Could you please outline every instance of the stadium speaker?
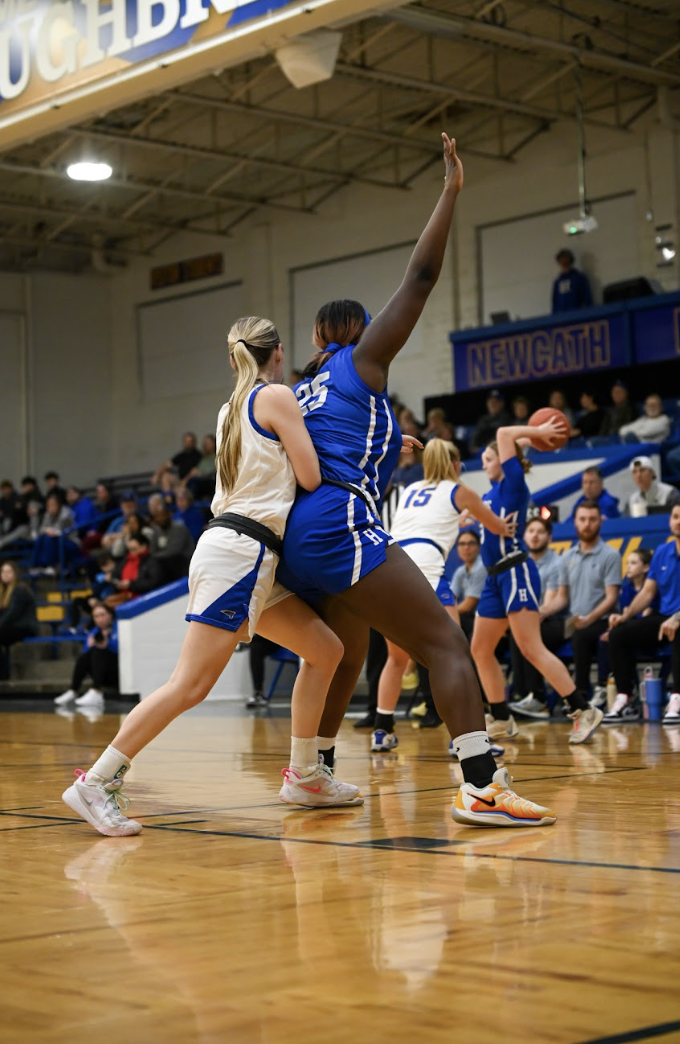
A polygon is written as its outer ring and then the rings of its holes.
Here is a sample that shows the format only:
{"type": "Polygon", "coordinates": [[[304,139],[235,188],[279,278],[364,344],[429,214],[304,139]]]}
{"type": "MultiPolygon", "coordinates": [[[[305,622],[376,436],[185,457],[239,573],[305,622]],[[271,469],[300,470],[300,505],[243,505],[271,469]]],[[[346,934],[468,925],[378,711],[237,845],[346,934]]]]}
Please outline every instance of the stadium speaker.
{"type": "Polygon", "coordinates": [[[342,37],[342,33],[331,30],[321,29],[309,33],[275,50],[275,56],[283,73],[296,88],[301,88],[330,79],[333,75],[342,37]]]}
{"type": "Polygon", "coordinates": [[[603,303],[608,304],[652,295],[656,292],[647,278],[643,277],[635,278],[608,285],[603,288],[603,303]]]}

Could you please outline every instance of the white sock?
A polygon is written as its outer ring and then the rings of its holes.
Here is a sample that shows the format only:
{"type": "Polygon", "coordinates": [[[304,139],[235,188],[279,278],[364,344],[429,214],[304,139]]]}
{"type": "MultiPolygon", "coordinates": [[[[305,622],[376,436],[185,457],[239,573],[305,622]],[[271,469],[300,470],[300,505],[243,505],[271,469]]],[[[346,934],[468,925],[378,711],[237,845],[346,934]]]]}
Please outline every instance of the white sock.
{"type": "Polygon", "coordinates": [[[389,716],[394,714],[394,710],[386,710],[382,708],[378,707],[377,708],[377,713],[382,715],[389,716]]]}
{"type": "Polygon", "coordinates": [[[490,752],[490,741],[486,732],[476,731],[459,736],[454,738],[454,749],[460,762],[467,758],[485,754],[490,752]]]}
{"type": "Polygon", "coordinates": [[[129,758],[109,745],[85,776],[85,783],[107,783],[117,778],[121,778],[130,767],[131,762],[129,758]]]}
{"type": "Polygon", "coordinates": [[[337,740],[337,736],[333,737],[327,737],[317,736],[316,741],[318,751],[328,750],[336,745],[337,740]]]}
{"type": "Polygon", "coordinates": [[[313,772],[318,766],[318,759],[317,738],[301,738],[291,737],[291,752],[290,767],[296,771],[300,776],[306,776],[313,772]]]}

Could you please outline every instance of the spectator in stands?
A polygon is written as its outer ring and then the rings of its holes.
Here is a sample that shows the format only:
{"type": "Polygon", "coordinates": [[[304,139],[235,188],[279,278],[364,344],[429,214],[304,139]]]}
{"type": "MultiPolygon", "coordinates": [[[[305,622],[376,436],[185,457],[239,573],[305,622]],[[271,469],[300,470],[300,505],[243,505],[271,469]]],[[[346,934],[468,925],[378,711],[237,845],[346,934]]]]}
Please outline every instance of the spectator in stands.
{"type": "MultiPolygon", "coordinates": [[[[537,565],[541,584],[541,638],[544,645],[555,654],[564,642],[566,615],[564,610],[548,617],[547,612],[551,604],[558,596],[560,584],[560,556],[549,547],[552,534],[552,523],[536,516],[529,521],[525,530],[524,537],[530,556],[537,565]]],[[[511,636],[510,641],[513,681],[515,700],[511,706],[511,713],[535,719],[546,720],[551,717],[546,702],[544,678],[538,670],[523,657],[515,641],[511,636]]]]}
{"type": "Polygon", "coordinates": [[[585,500],[598,502],[603,520],[620,518],[619,499],[605,491],[602,472],[598,466],[590,466],[583,471],[582,478],[582,495],[576,502],[572,514],[573,519],[579,507],[585,500]]]}
{"type": "Polygon", "coordinates": [[[471,441],[471,449],[475,453],[484,448],[495,436],[498,428],[512,424],[512,419],[506,408],[504,397],[499,390],[495,389],[489,392],[486,401],[487,413],[479,419],[473,433],[471,441]]]}
{"type": "Polygon", "coordinates": [[[663,403],[660,395],[654,393],[647,396],[644,403],[644,415],[633,421],[622,426],[619,430],[619,434],[622,438],[631,435],[643,442],[661,442],[669,437],[671,430],[671,420],[663,411],[663,403]]]}
{"type": "Polygon", "coordinates": [[[45,510],[40,525],[39,532],[32,549],[30,575],[56,576],[56,567],[61,561],[67,566],[77,557],[79,549],[79,539],[74,529],[66,535],[66,530],[72,530],[74,523],[73,515],[69,507],[63,504],[58,494],[52,492],[46,497],[45,510]],[[63,548],[63,557],[61,557],[61,548],[63,548]]]}
{"type": "Polygon", "coordinates": [[[189,564],[195,545],[188,528],[182,523],[173,519],[161,494],[154,494],[149,498],[148,505],[151,522],[151,554],[161,564],[164,574],[164,582],[169,583],[188,574],[189,564]]]}
{"type": "Polygon", "coordinates": [[[169,471],[175,473],[180,480],[184,479],[193,468],[197,467],[201,460],[202,455],[197,446],[197,440],[194,433],[188,432],[182,436],[182,450],[157,468],[152,478],[152,485],[160,487],[163,474],[169,471]]]}
{"type": "Polygon", "coordinates": [[[212,500],[215,491],[216,471],[216,441],[214,435],[208,434],[203,438],[201,460],[179,483],[179,488],[189,488],[195,500],[212,500]]]}
{"type": "Polygon", "coordinates": [[[553,408],[561,411],[566,417],[569,422],[571,428],[573,428],[574,422],[574,413],[569,405],[563,392],[558,389],[554,389],[549,396],[548,405],[553,408]]]}
{"type": "Polygon", "coordinates": [[[83,651],[75,663],[70,688],[54,700],[57,705],[64,705],[74,700],[77,707],[88,707],[101,710],[104,705],[104,688],[118,689],[118,645],[116,621],[113,609],[103,604],[97,604],[92,611],[94,627],[85,638],[83,651]],[[91,686],[81,697],[77,693],[86,677],[91,677],[91,686]]]}
{"type": "Polygon", "coordinates": [[[45,473],[44,477],[45,487],[45,497],[52,493],[58,495],[63,505],[66,501],[66,491],[60,484],[60,477],[58,473],[52,470],[45,473]]]}
{"type": "Polygon", "coordinates": [[[560,273],[554,281],[552,293],[552,313],[554,314],[592,306],[592,294],[588,278],[575,267],[574,255],[569,249],[563,248],[557,254],[555,259],[560,269],[560,273]]]}
{"type": "Polygon", "coordinates": [[[195,505],[193,494],[187,489],[179,489],[176,496],[176,510],[174,514],[174,520],[183,523],[189,531],[194,542],[197,542],[205,527],[205,518],[203,512],[195,505]]]}
{"type": "Polygon", "coordinates": [[[129,520],[137,511],[137,496],[133,490],[128,490],[120,496],[120,509],[121,513],[111,520],[106,531],[102,537],[101,546],[111,551],[115,558],[122,557],[125,552],[124,545],[120,546],[120,536],[129,520]]]}
{"type": "Polygon", "coordinates": [[[514,423],[523,425],[527,425],[530,414],[530,404],[528,399],[523,396],[516,396],[511,403],[511,409],[514,423]]]}
{"type": "MultiPolygon", "coordinates": [[[[449,422],[443,409],[439,407],[429,409],[426,419],[426,425],[422,434],[423,441],[427,442],[431,439],[436,438],[449,438],[442,433],[448,430],[449,422]]],[[[403,424],[407,424],[410,419],[415,425],[415,419],[411,411],[405,407],[400,414],[399,423],[400,429],[404,432],[403,424]]]]}
{"type": "Polygon", "coordinates": [[[78,525],[78,532],[80,537],[85,536],[95,523],[97,512],[94,504],[90,498],[83,495],[81,489],[71,484],[66,491],[66,502],[72,513],[75,525],[78,525]]]}
{"type": "Polygon", "coordinates": [[[40,523],[40,519],[44,510],[45,500],[38,486],[35,478],[31,476],[25,476],[21,481],[21,495],[23,504],[29,519],[29,536],[34,539],[37,535],[40,523]]]}
{"type": "Polygon", "coordinates": [[[615,381],[611,389],[612,406],[607,409],[600,433],[605,436],[617,435],[623,426],[628,424],[634,420],[635,412],[629,398],[628,388],[624,381],[620,380],[615,381]]]}
{"type": "Polygon", "coordinates": [[[11,562],[3,562],[0,566],[0,680],[6,680],[9,676],[9,646],[38,634],[38,625],[35,599],[29,587],[22,582],[17,566],[11,562]]]}
{"type": "Polygon", "coordinates": [[[128,541],[130,537],[138,535],[142,532],[150,541],[152,534],[152,530],[149,522],[138,513],[134,513],[127,515],[115,541],[110,548],[112,554],[117,561],[125,557],[128,547],[128,541]]]}
{"type": "Polygon", "coordinates": [[[112,606],[117,605],[163,586],[166,581],[161,564],[157,557],[151,554],[149,539],[141,533],[128,539],[128,547],[125,559],[116,566],[112,580],[117,593],[106,598],[106,604],[112,606]]]}
{"type": "MultiPolygon", "coordinates": [[[[557,595],[543,611],[544,618],[556,616],[569,607],[571,615],[566,624],[565,635],[571,638],[574,662],[576,689],[585,695],[589,690],[591,664],[597,655],[599,638],[608,628],[608,617],[617,604],[621,582],[621,559],[618,553],[601,540],[600,533],[602,519],[599,504],[595,501],[585,501],[578,507],[574,520],[578,538],[578,543],[560,557],[560,585],[557,595]]],[[[603,672],[598,679],[600,685],[607,684],[603,672]]]]}
{"type": "Polygon", "coordinates": [[[96,559],[98,570],[92,582],[92,594],[86,597],[80,596],[72,597],[69,607],[69,621],[70,629],[73,633],[79,628],[84,617],[88,627],[92,626],[92,613],[95,606],[103,602],[110,596],[116,593],[116,588],[113,582],[113,576],[115,568],[115,560],[109,551],[103,550],[96,553],[96,559]]]}
{"type": "Polygon", "coordinates": [[[4,480],[0,486],[0,548],[13,543],[21,539],[27,539],[29,535],[28,515],[23,499],[15,489],[11,480],[4,480]]]}
{"type": "Polygon", "coordinates": [[[597,404],[596,398],[592,390],[585,390],[581,393],[580,400],[581,412],[576,416],[575,425],[572,430],[571,437],[579,437],[587,438],[599,435],[604,421],[604,412],[597,404]]]}
{"type": "Polygon", "coordinates": [[[660,644],[670,643],[672,651],[672,690],[663,721],[664,725],[680,724],[680,504],[675,504],[670,512],[669,527],[672,540],[659,546],[654,553],[648,575],[643,587],[626,609],[610,618],[610,633],[609,637],[610,657],[617,688],[617,698],[604,720],[612,723],[638,720],[640,716],[639,703],[636,698],[636,652],[654,653],[660,644]],[[651,607],[657,594],[659,598],[658,610],[646,616],[639,615],[651,607]]]}
{"type": "Polygon", "coordinates": [[[456,542],[456,548],[462,563],[454,572],[451,582],[451,588],[455,597],[460,619],[460,624],[469,641],[471,640],[476,609],[486,580],[487,573],[480,556],[480,537],[475,529],[467,528],[461,530],[456,542]]]}
{"type": "Polygon", "coordinates": [[[92,526],[88,531],[82,542],[83,553],[87,554],[101,546],[102,540],[115,514],[120,508],[111,486],[106,482],[100,480],[96,486],[96,517],[92,526]]]}
{"type": "Polygon", "coordinates": [[[649,456],[640,456],[634,458],[629,465],[633,480],[638,487],[637,491],[631,494],[629,501],[629,513],[631,517],[642,517],[647,515],[649,507],[666,506],[669,510],[676,504],[680,503],[680,493],[675,487],[657,480],[653,462],[649,456]]]}

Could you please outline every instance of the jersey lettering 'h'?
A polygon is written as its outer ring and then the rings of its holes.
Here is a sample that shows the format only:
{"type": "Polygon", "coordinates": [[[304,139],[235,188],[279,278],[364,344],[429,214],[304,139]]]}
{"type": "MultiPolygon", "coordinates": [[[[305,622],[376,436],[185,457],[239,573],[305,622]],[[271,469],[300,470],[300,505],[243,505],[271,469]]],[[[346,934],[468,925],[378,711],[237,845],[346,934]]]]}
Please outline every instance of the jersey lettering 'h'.
{"type": "Polygon", "coordinates": [[[354,345],[336,351],[316,376],[297,385],[295,391],[311,438],[319,458],[322,477],[353,483],[365,489],[379,506],[401,450],[402,438],[386,392],[380,393],[373,390],[356,374],[352,356],[354,345]]]}

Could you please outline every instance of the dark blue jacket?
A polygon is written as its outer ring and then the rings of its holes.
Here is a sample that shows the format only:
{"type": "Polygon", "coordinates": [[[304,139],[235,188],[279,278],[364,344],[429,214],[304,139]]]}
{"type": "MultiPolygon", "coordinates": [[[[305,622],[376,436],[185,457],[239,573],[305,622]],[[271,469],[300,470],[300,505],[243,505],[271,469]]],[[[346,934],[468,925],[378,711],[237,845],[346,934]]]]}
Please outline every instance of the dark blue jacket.
{"type": "Polygon", "coordinates": [[[573,268],[566,272],[562,272],[554,281],[552,296],[552,313],[564,312],[592,305],[592,296],[588,278],[578,270],[573,268]]]}
{"type": "MultiPolygon", "coordinates": [[[[603,489],[601,495],[596,499],[600,507],[603,519],[615,519],[621,516],[618,499],[603,489]]],[[[586,496],[582,496],[577,500],[572,513],[572,519],[574,518],[577,508],[586,500],[586,496]]]]}

